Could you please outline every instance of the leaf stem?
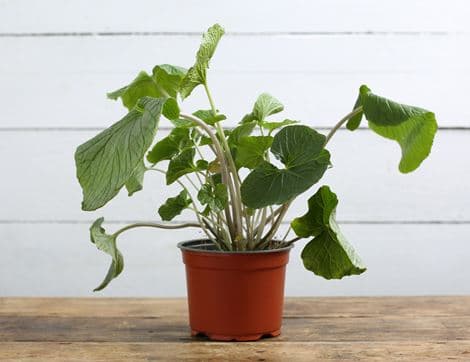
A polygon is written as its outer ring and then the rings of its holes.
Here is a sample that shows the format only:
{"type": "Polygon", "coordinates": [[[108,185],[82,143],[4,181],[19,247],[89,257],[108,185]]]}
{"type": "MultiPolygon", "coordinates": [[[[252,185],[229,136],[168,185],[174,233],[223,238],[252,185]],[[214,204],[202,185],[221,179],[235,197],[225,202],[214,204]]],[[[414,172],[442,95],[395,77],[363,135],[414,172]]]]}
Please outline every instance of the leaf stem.
{"type": "Polygon", "coordinates": [[[177,229],[190,227],[194,227],[201,228],[201,227],[202,226],[197,223],[192,223],[174,224],[170,224],[150,223],[143,222],[139,223],[136,223],[128,225],[116,231],[112,236],[116,237],[125,231],[135,228],[142,227],[148,227],[166,229],[177,229]]]}
{"type": "Polygon", "coordinates": [[[356,115],[363,111],[363,110],[362,106],[359,106],[342,118],[332,129],[328,134],[326,137],[324,145],[325,147],[327,144],[339,128],[351,118],[356,115]]]}

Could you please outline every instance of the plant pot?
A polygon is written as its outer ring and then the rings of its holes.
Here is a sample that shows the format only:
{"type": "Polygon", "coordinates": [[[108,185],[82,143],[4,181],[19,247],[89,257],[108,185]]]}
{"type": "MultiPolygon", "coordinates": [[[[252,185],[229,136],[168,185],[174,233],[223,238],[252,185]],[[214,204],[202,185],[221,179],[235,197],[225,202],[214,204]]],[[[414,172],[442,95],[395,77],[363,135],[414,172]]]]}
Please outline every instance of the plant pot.
{"type": "Polygon", "coordinates": [[[186,272],[190,326],[192,335],[204,335],[212,340],[231,341],[254,341],[266,336],[273,337],[279,335],[281,329],[284,294],[285,268],[289,258],[290,247],[279,249],[261,251],[227,252],[216,250],[213,244],[206,240],[194,240],[177,244],[182,251],[186,272]]]}

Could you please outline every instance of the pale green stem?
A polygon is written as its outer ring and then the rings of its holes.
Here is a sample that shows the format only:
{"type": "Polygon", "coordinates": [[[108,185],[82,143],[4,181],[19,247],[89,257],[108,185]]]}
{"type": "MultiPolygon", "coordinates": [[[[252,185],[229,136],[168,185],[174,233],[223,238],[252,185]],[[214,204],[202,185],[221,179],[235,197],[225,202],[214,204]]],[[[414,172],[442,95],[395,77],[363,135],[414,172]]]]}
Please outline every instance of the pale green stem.
{"type": "MultiPolygon", "coordinates": [[[[236,198],[235,197],[235,191],[232,184],[229,172],[223,150],[219,141],[215,135],[206,123],[197,117],[192,115],[180,114],[182,118],[190,120],[194,122],[204,130],[211,139],[214,145],[216,153],[220,163],[222,178],[223,182],[227,185],[232,199],[236,198]]],[[[227,221],[231,229],[231,235],[235,236],[235,232],[232,229],[233,224],[228,206],[225,210],[227,221]]]]}
{"type": "Polygon", "coordinates": [[[359,107],[355,109],[349,113],[338,122],[327,135],[325,141],[324,146],[328,145],[327,144],[339,128],[351,118],[356,115],[362,112],[363,110],[362,106],[359,106],[359,107]]]}
{"type": "Polygon", "coordinates": [[[126,231],[134,228],[143,227],[148,227],[164,229],[178,229],[190,227],[194,227],[201,228],[201,225],[195,223],[173,224],[165,224],[153,223],[139,222],[141,223],[136,223],[128,225],[118,230],[113,234],[112,233],[113,237],[117,237],[118,236],[122,233],[126,231]]]}

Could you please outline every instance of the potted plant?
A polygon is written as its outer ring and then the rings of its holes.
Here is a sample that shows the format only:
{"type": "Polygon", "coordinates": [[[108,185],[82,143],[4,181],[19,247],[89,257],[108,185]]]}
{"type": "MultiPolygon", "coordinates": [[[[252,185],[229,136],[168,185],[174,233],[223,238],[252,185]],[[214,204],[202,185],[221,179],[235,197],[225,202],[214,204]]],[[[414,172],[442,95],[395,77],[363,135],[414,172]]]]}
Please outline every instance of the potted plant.
{"type": "Polygon", "coordinates": [[[289,119],[273,120],[272,116],[283,110],[283,105],[267,92],[259,96],[250,112],[232,130],[222,127],[226,116],[218,111],[208,87],[207,72],[210,60],[224,31],[217,23],[204,34],[193,66],[188,69],[166,64],[154,66],[152,74],[142,72],[128,85],[107,95],[112,99],[120,99],[129,112],[123,118],[77,148],[75,158],[78,179],[83,191],[82,210],[95,211],[110,201],[125,187],[130,196],[143,188],[144,175],[148,172],[158,172],[165,175],[167,185],[177,183],[182,191],[167,200],[157,211],[164,223],[139,223],[128,225],[109,235],[102,226],[103,218],[96,220],[90,228],[91,240],[98,248],[111,256],[111,265],[103,281],[94,291],[102,290],[123,271],[123,257],[116,245],[116,239],[124,231],[139,227],[173,229],[191,227],[202,229],[207,238],[178,243],[186,266],[190,323],[193,334],[202,333],[215,340],[255,340],[265,335],[275,336],[280,333],[283,300],[285,267],[291,246],[300,238],[310,238],[301,255],[304,267],[327,280],[363,273],[366,269],[358,256],[341,233],[335,221],[335,210],[339,200],[327,185],[318,187],[308,201],[308,211],[293,220],[287,233],[282,236],[276,236],[288,209],[297,197],[315,186],[331,165],[328,143],[343,124],[351,131],[357,129],[364,117],[371,131],[399,143],[401,149],[400,172],[405,173],[415,170],[429,154],[437,127],[434,114],[427,110],[394,102],[375,94],[365,85],[361,86],[353,110],[339,121],[326,136],[305,125],[289,119]],[[180,111],[180,103],[201,85],[207,94],[209,108],[197,110],[191,114],[180,111]],[[197,221],[183,224],[169,223],[185,209],[193,210],[197,221]],[[175,126],[167,136],[155,139],[161,115],[175,126]],[[296,237],[288,235],[292,230],[296,237]]]}

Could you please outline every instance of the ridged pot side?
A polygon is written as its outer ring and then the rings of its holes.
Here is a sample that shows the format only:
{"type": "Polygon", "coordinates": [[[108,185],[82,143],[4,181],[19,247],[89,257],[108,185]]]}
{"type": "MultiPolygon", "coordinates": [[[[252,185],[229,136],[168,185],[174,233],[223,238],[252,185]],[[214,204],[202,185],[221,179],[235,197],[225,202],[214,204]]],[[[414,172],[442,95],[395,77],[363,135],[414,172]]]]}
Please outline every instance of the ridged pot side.
{"type": "Polygon", "coordinates": [[[195,240],[177,244],[182,251],[186,271],[189,313],[191,330],[193,335],[204,334],[211,340],[236,341],[248,341],[257,340],[264,336],[276,336],[280,334],[281,327],[284,296],[285,271],[289,258],[290,247],[272,250],[243,252],[223,252],[214,250],[207,240],[195,240]]]}

